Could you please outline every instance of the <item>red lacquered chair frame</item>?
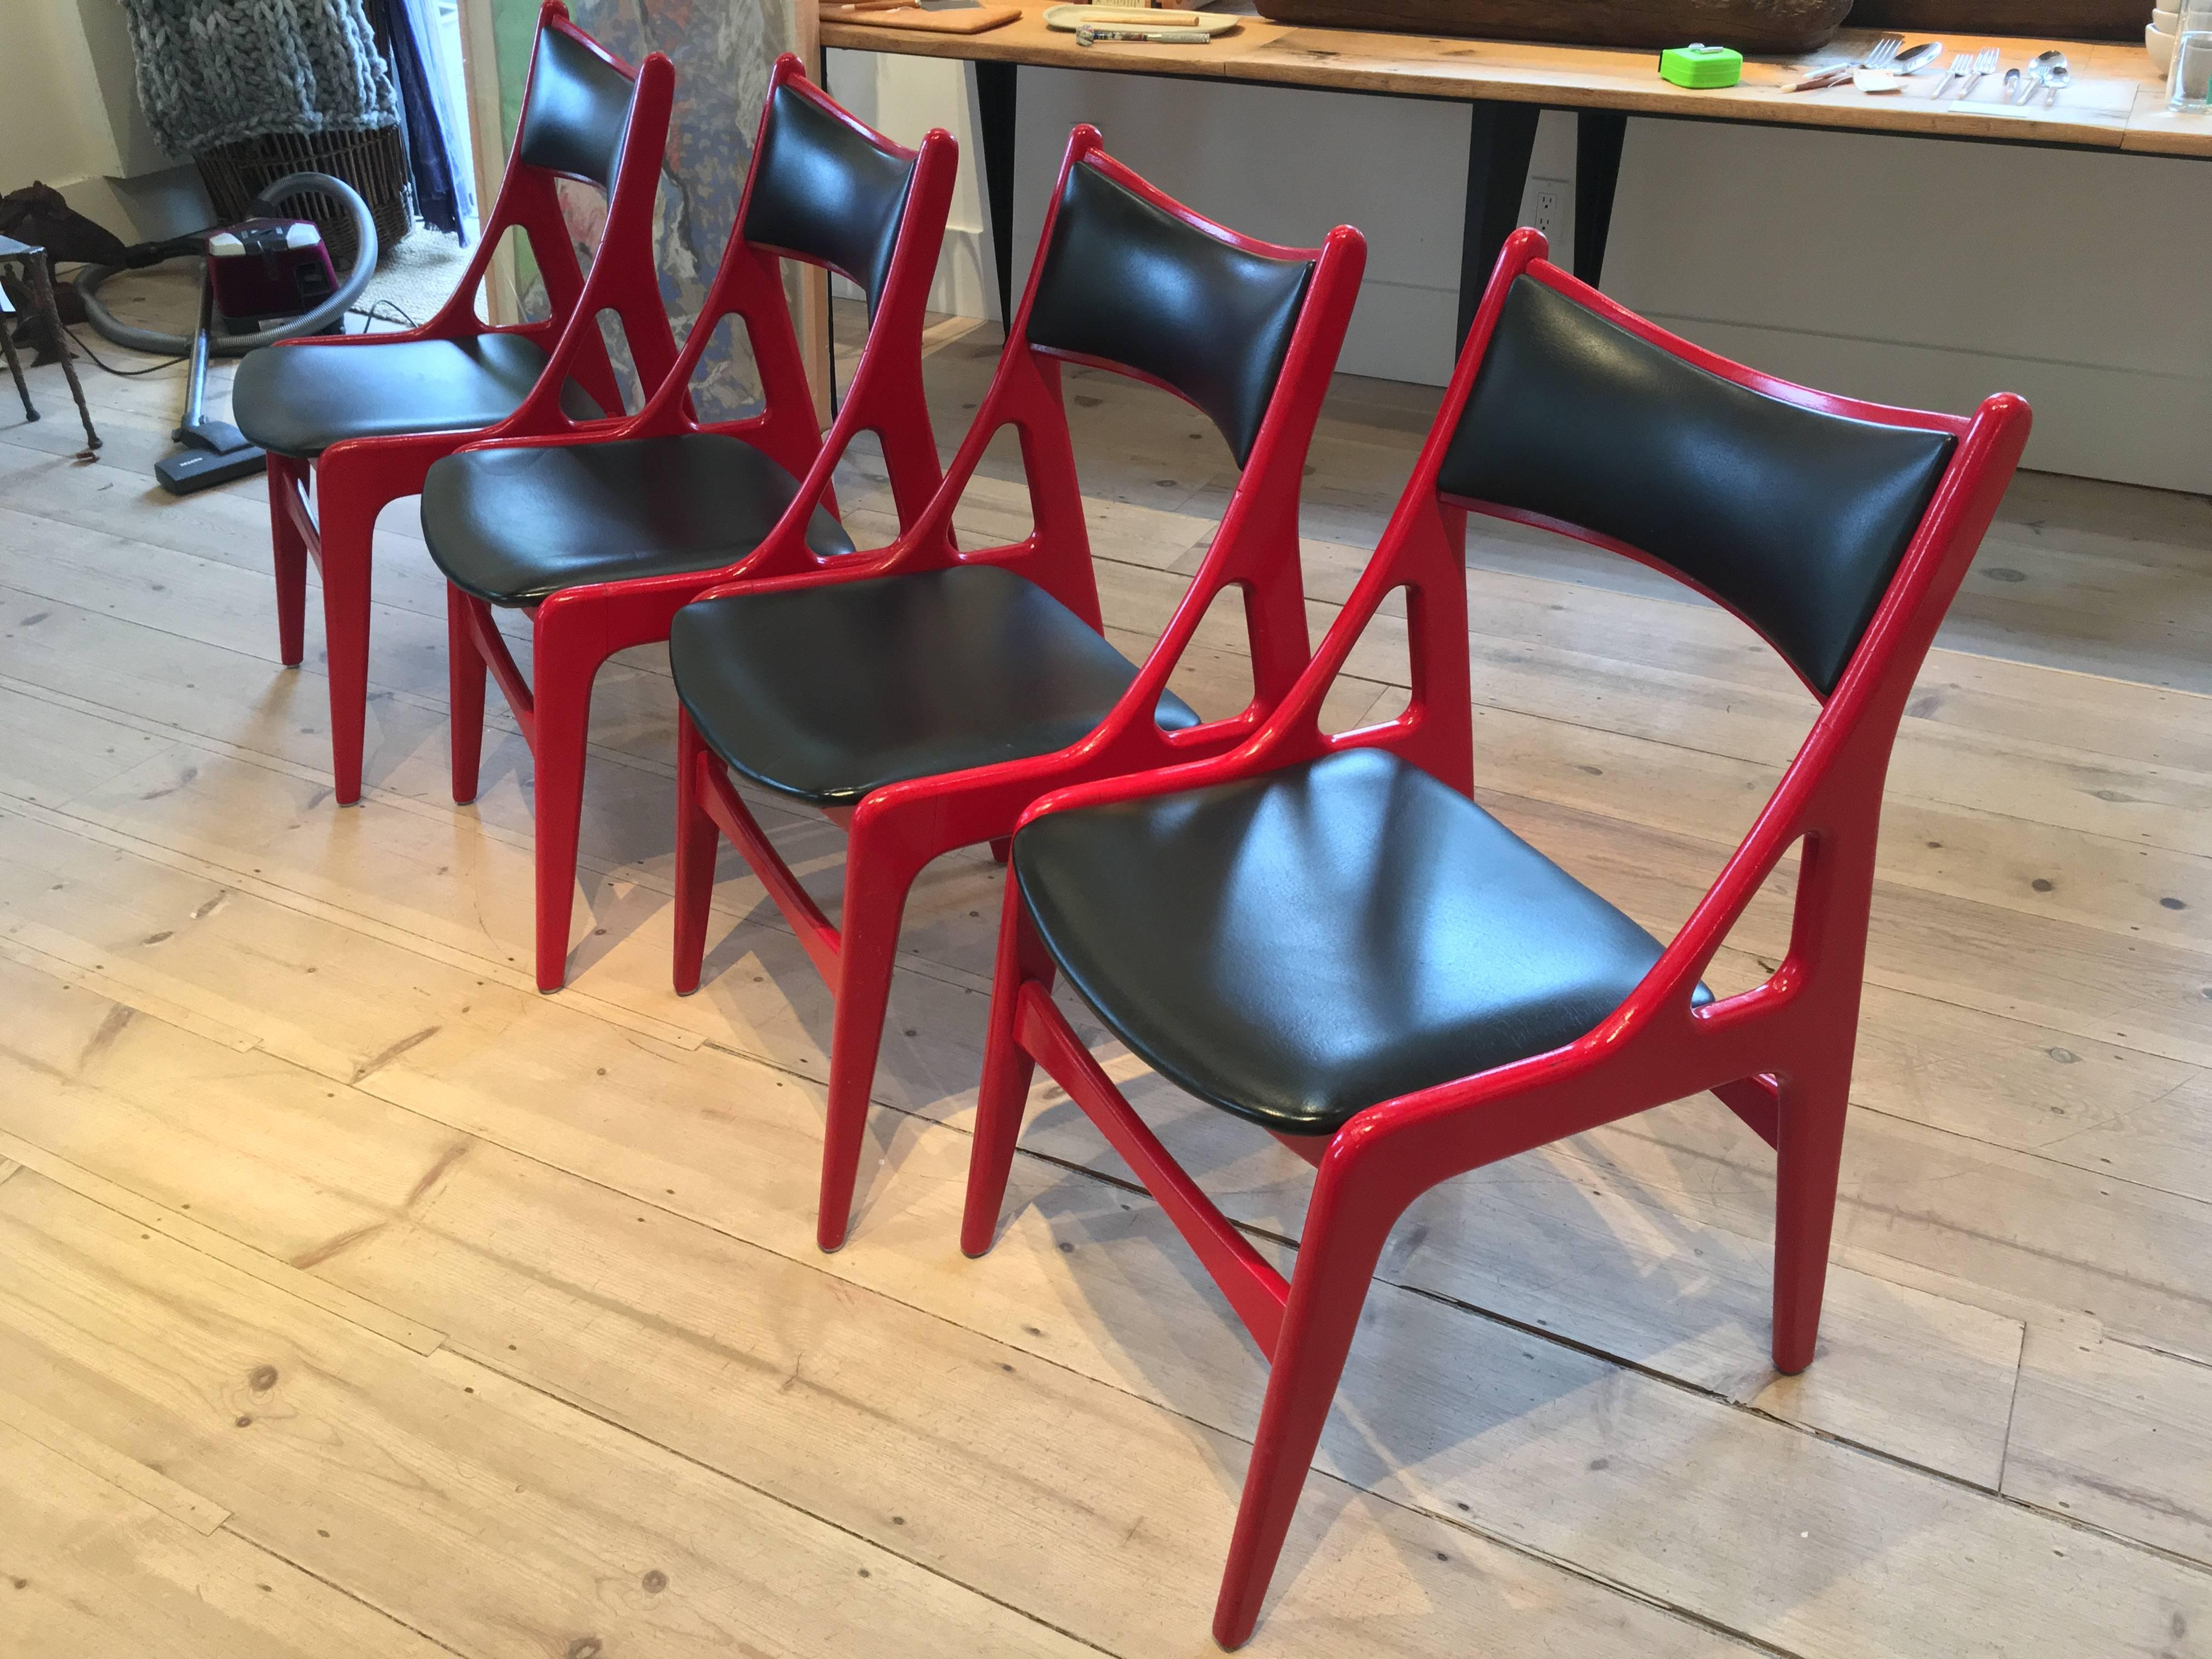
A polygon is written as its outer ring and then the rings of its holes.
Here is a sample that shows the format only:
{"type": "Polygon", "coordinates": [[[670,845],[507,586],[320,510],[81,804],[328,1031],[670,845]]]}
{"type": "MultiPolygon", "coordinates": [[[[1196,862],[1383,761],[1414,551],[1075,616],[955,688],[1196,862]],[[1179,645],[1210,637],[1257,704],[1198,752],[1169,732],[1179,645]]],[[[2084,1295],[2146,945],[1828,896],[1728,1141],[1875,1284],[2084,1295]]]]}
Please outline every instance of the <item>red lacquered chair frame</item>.
{"type": "MultiPolygon", "coordinates": [[[[556,384],[542,380],[514,415],[461,448],[526,447],[714,432],[747,441],[803,483],[781,524],[800,540],[816,504],[837,511],[831,476],[854,436],[872,430],[880,441],[901,526],[913,523],[933,500],[942,474],[924,396],[921,336],[957,165],[957,144],[942,130],[932,130],[914,151],[896,145],[852,117],[808,81],[798,57],[786,53],[775,63],[753,151],[754,161],[724,256],[681,353],[637,416],[617,423],[594,423],[583,436],[559,410],[556,384]],[[776,91],[787,87],[885,152],[915,162],[894,253],[850,386],[826,437],[819,428],[779,268],[783,257],[822,264],[814,256],[750,242],[743,234],[776,91]],[[761,413],[729,422],[699,422],[689,395],[690,380],[721,318],[733,313],[745,325],[766,401],[761,413]]],[[[563,985],[572,916],[591,693],[597,670],[615,652],[667,638],[675,611],[707,592],[746,580],[766,547],[721,568],[563,588],[531,609],[533,683],[525,681],[498,628],[492,605],[448,585],[453,796],[464,804],[477,796],[487,669],[501,687],[535,761],[536,974],[541,991],[563,985]]]]}
{"type": "MultiPolygon", "coordinates": [[[[404,331],[284,343],[372,348],[411,340],[457,340],[496,331],[536,340],[550,359],[526,404],[556,401],[563,380],[573,377],[603,410],[621,410],[622,393],[596,319],[603,309],[617,313],[642,382],[657,385],[677,355],[659,292],[652,238],[652,211],[672,102],[673,69],[665,54],[653,53],[635,70],[571,24],[562,0],[545,0],[538,31],[566,33],[637,84],[604,235],[587,275],[580,265],[561,212],[555,173],[512,158],[476,252],[453,295],[428,323],[404,331]],[[522,228],[545,285],[551,315],[541,321],[494,330],[476,318],[474,301],[501,239],[513,226],[522,228]]],[[[374,530],[378,514],[391,501],[419,494],[430,465],[480,435],[477,430],[359,438],[331,445],[313,461],[270,453],[268,465],[281,659],[289,667],[304,660],[305,570],[311,556],[320,570],[325,615],[336,799],[346,805],[360,799],[366,710],[374,530]]]]}
{"type": "Polygon", "coordinates": [[[1867,630],[1778,787],[1716,882],[1637,989],[1592,1032],[1566,1048],[1371,1106],[1328,1137],[1278,1137],[1319,1170],[1291,1279],[1286,1284],[1175,1163],[1077,1037],[1050,998],[1054,969],[1009,879],[962,1243],[974,1255],[992,1245],[1034,1066],[1040,1061],[1139,1173],[1220,1285],[1273,1367],[1213,1625],[1218,1641],[1233,1649],[1250,1637],[1328,1410],[1380,1252],[1398,1217],[1428,1188],[1474,1169],[1682,1097],[1711,1090],[1778,1153],[1772,1353],[1778,1369],[1794,1374],[1813,1358],[1834,1209],[1886,766],[1912,679],[2012,474],[2028,432],[2028,407],[2009,394],[1990,398],[1970,419],[1890,408],[1813,392],[1738,366],[1654,327],[1547,262],[1541,234],[1525,228],[1509,239],[1408,489],[1358,585],[1296,686],[1246,744],[1226,757],[1060,792],[1034,803],[1023,823],[1048,813],[1245,779],[1353,747],[1382,747],[1471,795],[1472,732],[1464,568],[1465,514],[1484,511],[1547,526],[1643,560],[1638,550],[1576,526],[1438,495],[1437,474],[1513,281],[1524,275],[1698,368],[1771,396],[1860,420],[1956,434],[1954,453],[1867,630]],[[1414,690],[1411,708],[1393,722],[1331,737],[1317,723],[1323,696],[1382,599],[1407,587],[1414,690]],[[1692,1000],[1708,963],[1778,860],[1803,840],[1790,945],[1779,968],[1758,988],[1694,1008],[1692,1000]]]}
{"type": "MultiPolygon", "coordinates": [[[[1031,800],[1065,785],[1223,752],[1247,738],[1296,680],[1310,653],[1297,552],[1298,489],[1309,444],[1353,304],[1364,258],[1364,238],[1339,227],[1319,250],[1289,249],[1245,237],[1195,215],[1107,155],[1094,128],[1073,132],[1039,245],[1048,248],[1069,170],[1085,165],[1212,239],[1265,257],[1314,260],[1315,269],[1272,398],[1218,533],[1184,597],[1128,689],[1100,726],[1076,744],[1047,756],[891,784],[828,814],[848,831],[842,927],[832,925],[768,842],[715,754],[679,716],[675,988],[687,994],[700,984],[719,832],[738,847],[836,994],[817,1243],[834,1251],[845,1239],[901,919],[911,883],[931,860],[963,846],[1004,841],[1031,800]],[[1175,732],[1161,729],[1154,714],[1173,670],[1215,596],[1231,585],[1242,589],[1255,667],[1255,697],[1238,715],[1175,732]]],[[[1073,453],[1060,395],[1059,361],[1089,361],[1029,345],[1024,333],[1044,259],[1035,262],[994,380],[935,498],[893,545],[878,553],[826,560],[806,547],[789,514],[748,565],[750,592],[986,562],[1001,565],[1036,583],[1095,629],[1103,627],[1073,453]],[[997,430],[1017,428],[1034,513],[1032,533],[1018,544],[961,552],[952,542],[952,513],[997,430]]]]}

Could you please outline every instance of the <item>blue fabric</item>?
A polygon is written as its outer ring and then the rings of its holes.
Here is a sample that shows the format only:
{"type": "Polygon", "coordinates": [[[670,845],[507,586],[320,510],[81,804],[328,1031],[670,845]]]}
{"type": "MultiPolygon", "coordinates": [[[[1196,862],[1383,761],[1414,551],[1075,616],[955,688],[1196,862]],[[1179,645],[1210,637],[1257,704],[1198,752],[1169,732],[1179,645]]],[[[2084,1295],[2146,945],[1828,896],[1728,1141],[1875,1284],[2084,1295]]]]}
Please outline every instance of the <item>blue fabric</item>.
{"type": "Polygon", "coordinates": [[[465,128],[448,103],[447,81],[438,68],[435,0],[392,0],[386,9],[392,67],[400,91],[416,213],[426,226],[455,234],[465,246],[468,222],[476,216],[472,174],[464,137],[465,128]]]}

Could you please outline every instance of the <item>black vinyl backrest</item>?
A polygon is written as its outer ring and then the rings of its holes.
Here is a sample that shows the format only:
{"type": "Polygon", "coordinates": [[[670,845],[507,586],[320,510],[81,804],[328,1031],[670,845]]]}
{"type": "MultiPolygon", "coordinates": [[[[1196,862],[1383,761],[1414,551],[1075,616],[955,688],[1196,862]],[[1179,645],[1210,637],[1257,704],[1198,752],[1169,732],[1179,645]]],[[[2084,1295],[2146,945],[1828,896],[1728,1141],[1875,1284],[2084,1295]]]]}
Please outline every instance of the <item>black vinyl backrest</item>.
{"type": "Polygon", "coordinates": [[[558,173],[583,179],[611,191],[621,155],[622,143],[636,83],[565,31],[548,27],[540,35],[526,103],[520,121],[515,156],[524,163],[558,173]]]}
{"type": "Polygon", "coordinates": [[[872,307],[879,297],[890,265],[915,160],[887,153],[805,95],[781,84],[774,92],[762,153],[757,161],[744,230],[747,241],[822,260],[864,287],[872,307]]]}
{"type": "Polygon", "coordinates": [[[1561,520],[1628,544],[1696,582],[1756,625],[1823,696],[1832,691],[1872,617],[1946,468],[1955,441],[1945,433],[1877,424],[1802,406],[1731,382],[1642,339],[1526,275],[1514,282],[1437,477],[1441,493],[1561,520]]]}
{"type": "Polygon", "coordinates": [[[1073,353],[1127,368],[1175,388],[1213,420],[1241,465],[1248,460],[1284,362],[1314,269],[1313,261],[1277,259],[1227,246],[1133,193],[1091,165],[1070,167],[1029,317],[1025,337],[1034,346],[1073,353]]]}

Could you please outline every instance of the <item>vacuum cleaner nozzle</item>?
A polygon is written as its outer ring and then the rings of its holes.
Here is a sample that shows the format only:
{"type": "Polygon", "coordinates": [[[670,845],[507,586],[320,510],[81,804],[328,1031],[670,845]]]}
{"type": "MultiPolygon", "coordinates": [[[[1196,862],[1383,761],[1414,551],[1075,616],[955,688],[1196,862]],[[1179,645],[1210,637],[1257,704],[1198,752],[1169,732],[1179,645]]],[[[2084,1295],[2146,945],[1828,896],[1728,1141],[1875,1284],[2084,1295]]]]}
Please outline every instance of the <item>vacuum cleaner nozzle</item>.
{"type": "Polygon", "coordinates": [[[262,471],[265,466],[265,451],[244,441],[241,434],[238,449],[216,451],[188,447],[155,461],[157,480],[169,494],[182,495],[262,471]]]}

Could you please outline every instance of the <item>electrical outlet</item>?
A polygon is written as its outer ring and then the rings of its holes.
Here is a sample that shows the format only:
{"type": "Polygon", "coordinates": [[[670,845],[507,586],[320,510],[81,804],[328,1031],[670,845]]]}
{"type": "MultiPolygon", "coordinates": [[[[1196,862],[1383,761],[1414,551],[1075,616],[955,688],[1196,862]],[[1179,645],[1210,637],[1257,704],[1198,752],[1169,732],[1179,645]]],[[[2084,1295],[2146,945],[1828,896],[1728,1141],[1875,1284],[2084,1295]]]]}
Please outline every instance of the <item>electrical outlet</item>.
{"type": "Polygon", "coordinates": [[[1565,180],[1532,177],[1528,182],[1524,206],[1523,222],[1535,228],[1556,242],[1562,230],[1567,210],[1568,186],[1565,180]]]}

